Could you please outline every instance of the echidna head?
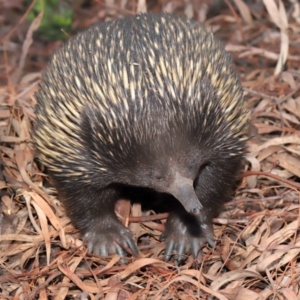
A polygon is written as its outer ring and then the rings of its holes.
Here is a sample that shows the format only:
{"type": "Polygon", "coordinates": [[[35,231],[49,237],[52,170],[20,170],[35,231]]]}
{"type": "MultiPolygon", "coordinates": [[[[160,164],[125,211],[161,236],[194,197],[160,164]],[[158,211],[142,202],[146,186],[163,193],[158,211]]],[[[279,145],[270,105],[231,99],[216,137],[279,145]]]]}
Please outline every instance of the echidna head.
{"type": "Polygon", "coordinates": [[[180,157],[180,153],[176,155],[165,155],[162,153],[159,155],[153,156],[150,162],[148,158],[144,160],[138,161],[126,177],[127,179],[127,183],[134,186],[146,187],[154,190],[158,192],[171,194],[173,196],[181,203],[188,212],[198,214],[202,207],[197,196],[196,196],[193,184],[197,177],[199,170],[199,162],[198,164],[195,156],[184,156],[180,157]]]}
{"type": "MultiPolygon", "coordinates": [[[[166,121],[167,118],[151,116],[151,121],[156,126],[149,126],[149,124],[140,120],[133,125],[124,127],[108,125],[108,123],[101,120],[102,114],[97,115],[89,114],[89,120],[83,126],[87,130],[84,130],[84,138],[90,151],[90,156],[94,159],[88,160],[93,162],[93,173],[106,178],[106,182],[123,184],[132,186],[149,188],[158,192],[171,194],[181,203],[188,212],[198,214],[201,209],[201,205],[196,195],[193,185],[203,161],[202,153],[197,145],[199,141],[198,135],[191,128],[183,126],[179,120],[172,120],[166,121]]],[[[97,181],[96,177],[93,181],[97,181]]]]}

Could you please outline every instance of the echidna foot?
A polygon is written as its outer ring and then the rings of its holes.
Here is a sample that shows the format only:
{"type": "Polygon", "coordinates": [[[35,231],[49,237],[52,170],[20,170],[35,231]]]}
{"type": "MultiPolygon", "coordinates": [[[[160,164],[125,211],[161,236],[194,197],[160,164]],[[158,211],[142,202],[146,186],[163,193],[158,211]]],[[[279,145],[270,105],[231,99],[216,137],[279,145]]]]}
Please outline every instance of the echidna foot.
{"type": "Polygon", "coordinates": [[[182,263],[186,259],[188,254],[192,254],[193,258],[197,259],[199,263],[201,260],[201,249],[206,242],[213,247],[214,245],[213,229],[211,224],[202,224],[200,218],[185,212],[183,213],[174,213],[170,214],[166,224],[166,228],[161,238],[165,239],[166,245],[164,256],[164,261],[169,261],[172,256],[174,256],[174,258],[178,263],[182,263]]]}
{"type": "Polygon", "coordinates": [[[130,230],[125,227],[118,221],[113,219],[109,219],[108,222],[101,222],[97,225],[85,231],[83,238],[87,245],[89,252],[100,256],[107,256],[113,254],[117,254],[121,256],[121,257],[125,257],[127,253],[138,255],[138,250],[134,241],[133,240],[130,230]]]}

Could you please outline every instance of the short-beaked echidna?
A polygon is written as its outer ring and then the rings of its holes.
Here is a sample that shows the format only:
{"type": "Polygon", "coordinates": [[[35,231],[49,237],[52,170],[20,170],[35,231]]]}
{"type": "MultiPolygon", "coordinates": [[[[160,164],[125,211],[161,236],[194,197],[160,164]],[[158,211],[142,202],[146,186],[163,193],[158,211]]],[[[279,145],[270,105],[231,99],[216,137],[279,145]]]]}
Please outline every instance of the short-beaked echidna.
{"type": "Polygon", "coordinates": [[[167,14],[152,14],[150,12],[95,25],[71,38],[62,48],[55,53],[44,74],[37,95],[35,137],[40,160],[45,165],[73,223],[82,233],[90,251],[102,255],[117,253],[124,255],[124,248],[134,253],[138,252],[129,230],[119,222],[114,212],[116,199],[123,198],[147,199],[158,196],[165,201],[177,202],[170,214],[164,234],[166,241],[165,259],[169,259],[172,252],[177,252],[180,260],[188,250],[197,258],[204,241],[213,244],[212,218],[217,216],[223,203],[229,199],[232,188],[242,165],[247,131],[247,119],[241,84],[231,65],[231,58],[219,41],[201,25],[196,22],[167,14]]]}

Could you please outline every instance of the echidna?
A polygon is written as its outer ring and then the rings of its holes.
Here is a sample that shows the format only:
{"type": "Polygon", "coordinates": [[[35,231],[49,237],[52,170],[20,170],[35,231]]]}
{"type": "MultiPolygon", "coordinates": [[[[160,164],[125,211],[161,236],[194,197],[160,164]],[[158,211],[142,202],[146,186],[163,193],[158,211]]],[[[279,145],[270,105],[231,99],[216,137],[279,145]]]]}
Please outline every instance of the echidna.
{"type": "Polygon", "coordinates": [[[212,218],[216,216],[225,201],[229,200],[231,191],[241,167],[245,148],[247,125],[246,111],[241,84],[231,65],[231,58],[219,41],[199,23],[167,14],[155,14],[147,13],[95,25],[71,38],[62,48],[55,53],[44,74],[37,95],[35,137],[40,160],[45,165],[73,223],[82,233],[90,252],[101,255],[116,253],[124,255],[124,249],[136,254],[138,250],[128,229],[119,222],[114,212],[115,201],[121,198],[153,199],[158,196],[164,200],[177,202],[169,217],[164,234],[166,241],[165,259],[168,260],[174,251],[181,260],[186,252],[191,250],[194,257],[199,257],[200,249],[206,240],[213,246],[212,218]]]}

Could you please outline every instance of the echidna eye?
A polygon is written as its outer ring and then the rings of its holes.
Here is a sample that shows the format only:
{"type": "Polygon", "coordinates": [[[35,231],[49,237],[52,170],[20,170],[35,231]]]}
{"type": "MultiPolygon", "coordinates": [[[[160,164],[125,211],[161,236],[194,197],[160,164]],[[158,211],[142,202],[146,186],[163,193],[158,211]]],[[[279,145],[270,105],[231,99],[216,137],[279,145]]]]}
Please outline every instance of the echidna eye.
{"type": "Polygon", "coordinates": [[[202,164],[199,169],[199,173],[205,169],[205,168],[209,167],[210,163],[211,162],[206,162],[202,164]]]}
{"type": "Polygon", "coordinates": [[[163,179],[162,176],[158,175],[156,175],[155,178],[157,181],[161,181],[163,179]]]}

